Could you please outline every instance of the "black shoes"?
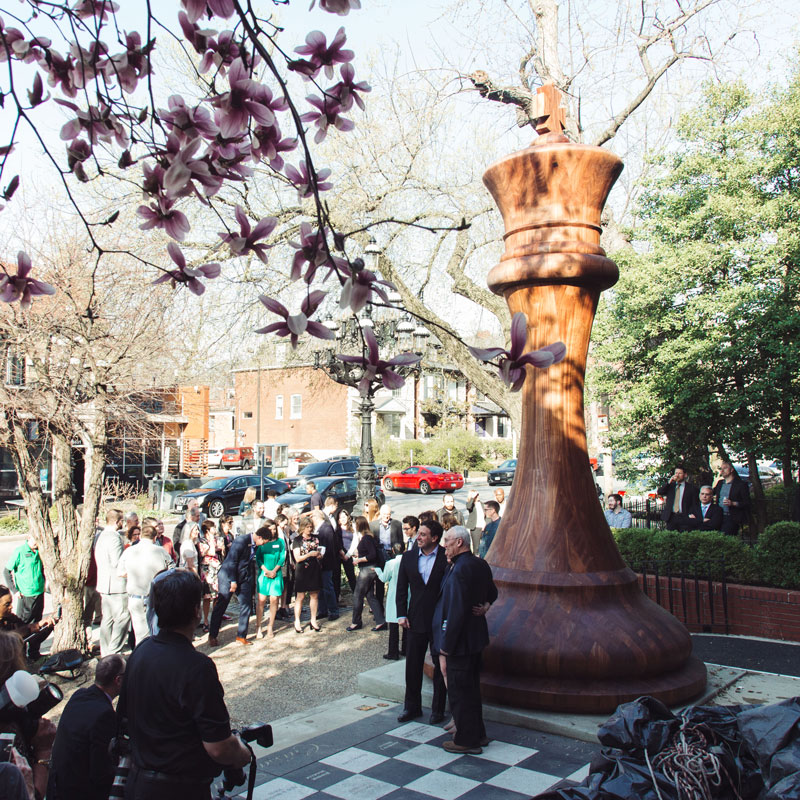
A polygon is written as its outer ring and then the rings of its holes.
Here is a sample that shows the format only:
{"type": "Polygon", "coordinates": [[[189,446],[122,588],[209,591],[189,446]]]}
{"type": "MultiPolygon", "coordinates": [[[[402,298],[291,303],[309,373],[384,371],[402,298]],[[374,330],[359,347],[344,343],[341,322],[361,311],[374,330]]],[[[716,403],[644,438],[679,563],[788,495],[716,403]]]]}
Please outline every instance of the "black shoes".
{"type": "Polygon", "coordinates": [[[385,631],[389,628],[387,623],[382,623],[382,624],[375,626],[370,630],[373,632],[380,632],[385,631]]]}
{"type": "Polygon", "coordinates": [[[422,717],[423,715],[421,711],[417,712],[406,710],[408,709],[403,709],[402,713],[397,717],[397,721],[402,723],[406,722],[422,717]]]}
{"type": "Polygon", "coordinates": [[[429,724],[436,725],[444,721],[444,714],[439,712],[434,712],[430,715],[429,724]]]}
{"type": "Polygon", "coordinates": [[[383,658],[387,660],[392,660],[396,661],[400,659],[399,655],[393,655],[388,653],[383,655],[383,658]]]}

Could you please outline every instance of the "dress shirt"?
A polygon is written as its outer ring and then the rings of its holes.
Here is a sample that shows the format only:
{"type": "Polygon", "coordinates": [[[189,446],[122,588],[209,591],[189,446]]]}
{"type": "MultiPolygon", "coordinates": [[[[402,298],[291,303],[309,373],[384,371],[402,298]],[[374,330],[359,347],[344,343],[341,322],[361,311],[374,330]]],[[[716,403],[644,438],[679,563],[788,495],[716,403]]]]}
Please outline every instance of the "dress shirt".
{"type": "Polygon", "coordinates": [[[418,548],[419,555],[418,566],[419,572],[425,584],[427,585],[429,579],[435,562],[438,548],[434,549],[432,553],[426,555],[421,548],[418,548]]]}
{"type": "Polygon", "coordinates": [[[381,545],[386,550],[391,550],[391,518],[385,526],[381,521],[379,524],[379,536],[381,545]]]}

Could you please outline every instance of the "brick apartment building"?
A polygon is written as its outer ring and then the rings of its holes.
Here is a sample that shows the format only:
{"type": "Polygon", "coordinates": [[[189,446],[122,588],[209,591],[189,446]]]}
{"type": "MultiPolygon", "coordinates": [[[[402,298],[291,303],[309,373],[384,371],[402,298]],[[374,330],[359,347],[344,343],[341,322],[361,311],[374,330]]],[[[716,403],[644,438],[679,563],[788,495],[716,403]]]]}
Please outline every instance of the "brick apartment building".
{"type": "Polygon", "coordinates": [[[331,380],[323,371],[306,364],[296,364],[291,366],[272,366],[234,370],[235,402],[234,420],[237,446],[252,446],[259,444],[286,444],[290,450],[308,450],[318,457],[348,453],[353,439],[359,435],[354,429],[354,419],[348,412],[348,388],[331,380]]]}

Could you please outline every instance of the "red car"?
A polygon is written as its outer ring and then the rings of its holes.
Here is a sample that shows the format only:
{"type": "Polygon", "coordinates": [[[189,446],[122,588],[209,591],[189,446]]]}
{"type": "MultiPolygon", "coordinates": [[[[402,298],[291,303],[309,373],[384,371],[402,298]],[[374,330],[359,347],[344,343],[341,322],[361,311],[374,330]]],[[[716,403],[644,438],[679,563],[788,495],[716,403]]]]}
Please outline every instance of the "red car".
{"type": "Polygon", "coordinates": [[[401,471],[388,473],[383,480],[384,489],[390,491],[394,489],[403,490],[416,490],[424,494],[428,494],[432,491],[450,491],[460,489],[464,486],[464,477],[460,473],[452,472],[437,466],[411,466],[401,471]]]}

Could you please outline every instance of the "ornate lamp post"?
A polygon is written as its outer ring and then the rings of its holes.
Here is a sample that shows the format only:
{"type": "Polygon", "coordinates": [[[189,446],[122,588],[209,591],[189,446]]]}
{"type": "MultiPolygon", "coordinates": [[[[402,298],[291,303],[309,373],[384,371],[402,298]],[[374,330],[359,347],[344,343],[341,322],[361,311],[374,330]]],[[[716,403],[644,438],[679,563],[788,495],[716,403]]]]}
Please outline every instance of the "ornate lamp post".
{"type": "MultiPolygon", "coordinates": [[[[357,505],[360,509],[365,501],[375,496],[376,471],[372,441],[372,415],[374,411],[374,394],[383,383],[382,376],[376,375],[364,385],[365,370],[364,364],[345,362],[337,358],[333,348],[314,352],[314,367],[323,370],[334,382],[359,390],[359,414],[361,421],[361,438],[359,466],[357,472],[357,505]]],[[[363,329],[370,328],[380,348],[394,344],[402,346],[410,341],[413,334],[415,344],[424,340],[408,319],[386,318],[373,319],[373,309],[371,304],[366,304],[362,316],[348,318],[341,323],[333,319],[325,323],[336,335],[340,348],[347,352],[358,348],[365,363],[368,357],[367,346],[363,336],[363,329]]],[[[372,238],[364,252],[375,262],[380,251],[372,238]]],[[[419,368],[412,366],[394,366],[392,370],[405,377],[419,368]]],[[[399,296],[390,295],[390,302],[399,302],[399,296]]]]}

